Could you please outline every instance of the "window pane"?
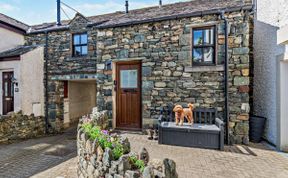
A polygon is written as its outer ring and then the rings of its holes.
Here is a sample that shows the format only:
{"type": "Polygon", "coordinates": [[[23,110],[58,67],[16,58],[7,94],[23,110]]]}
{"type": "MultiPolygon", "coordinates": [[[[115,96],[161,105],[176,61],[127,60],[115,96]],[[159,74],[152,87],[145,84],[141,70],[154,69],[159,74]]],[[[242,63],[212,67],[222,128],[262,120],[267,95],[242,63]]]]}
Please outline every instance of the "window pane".
{"type": "Polygon", "coordinates": [[[87,44],[87,34],[82,34],[81,37],[81,44],[87,44]]]}
{"type": "Polygon", "coordinates": [[[74,35],[73,39],[74,37],[74,42],[73,40],[74,44],[75,45],[81,44],[80,43],[80,35],[74,35]]]}
{"type": "Polygon", "coordinates": [[[80,56],[81,54],[81,47],[75,47],[75,52],[74,52],[76,56],[80,56]]]}
{"type": "Polygon", "coordinates": [[[203,38],[202,40],[203,36],[202,38],[203,31],[201,30],[194,30],[193,33],[193,37],[194,45],[202,45],[203,43],[203,38]]]}
{"type": "Polygon", "coordinates": [[[121,70],[120,73],[121,88],[139,88],[137,87],[137,83],[138,71],[136,70],[121,70]]]}
{"type": "Polygon", "coordinates": [[[204,35],[204,44],[214,44],[214,28],[210,28],[212,29],[207,29],[203,31],[204,35]]]}
{"type": "Polygon", "coordinates": [[[203,53],[202,48],[194,48],[193,51],[193,62],[201,62],[202,60],[203,53]]]}
{"type": "Polygon", "coordinates": [[[211,47],[207,47],[209,48],[204,48],[204,62],[211,63],[213,62],[214,54],[214,49],[211,47]]]}
{"type": "Polygon", "coordinates": [[[6,82],[4,83],[5,89],[5,96],[8,96],[8,82],[6,82]]]}
{"type": "Polygon", "coordinates": [[[87,47],[88,46],[82,46],[82,54],[80,55],[87,55],[88,52],[87,47]]]}

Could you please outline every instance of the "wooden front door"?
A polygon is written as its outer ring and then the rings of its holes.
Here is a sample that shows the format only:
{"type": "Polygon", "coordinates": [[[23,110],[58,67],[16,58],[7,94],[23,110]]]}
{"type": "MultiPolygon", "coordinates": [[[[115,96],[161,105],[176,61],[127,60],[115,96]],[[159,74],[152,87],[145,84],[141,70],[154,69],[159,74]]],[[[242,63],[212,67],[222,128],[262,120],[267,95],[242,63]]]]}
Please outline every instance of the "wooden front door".
{"type": "Polygon", "coordinates": [[[3,100],[3,115],[5,115],[10,112],[13,111],[14,111],[14,85],[12,81],[13,77],[14,77],[13,72],[3,72],[2,75],[2,82],[3,100]]]}
{"type": "Polygon", "coordinates": [[[141,105],[141,63],[138,61],[131,62],[121,62],[117,63],[116,72],[116,82],[115,80],[116,88],[116,127],[120,129],[134,129],[136,130],[141,129],[142,122],[141,105]]]}

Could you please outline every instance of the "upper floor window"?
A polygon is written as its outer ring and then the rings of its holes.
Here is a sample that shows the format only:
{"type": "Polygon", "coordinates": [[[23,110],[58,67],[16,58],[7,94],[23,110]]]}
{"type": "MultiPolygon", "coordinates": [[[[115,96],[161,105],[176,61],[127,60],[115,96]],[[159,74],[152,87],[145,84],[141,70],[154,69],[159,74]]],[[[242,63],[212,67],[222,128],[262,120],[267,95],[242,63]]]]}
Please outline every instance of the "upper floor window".
{"type": "Polygon", "coordinates": [[[84,33],[80,34],[74,34],[73,37],[73,56],[86,56],[88,53],[88,40],[87,33],[84,33]]]}
{"type": "Polygon", "coordinates": [[[216,63],[215,60],[215,26],[211,27],[193,28],[192,31],[192,55],[193,65],[213,65],[216,63]]]}

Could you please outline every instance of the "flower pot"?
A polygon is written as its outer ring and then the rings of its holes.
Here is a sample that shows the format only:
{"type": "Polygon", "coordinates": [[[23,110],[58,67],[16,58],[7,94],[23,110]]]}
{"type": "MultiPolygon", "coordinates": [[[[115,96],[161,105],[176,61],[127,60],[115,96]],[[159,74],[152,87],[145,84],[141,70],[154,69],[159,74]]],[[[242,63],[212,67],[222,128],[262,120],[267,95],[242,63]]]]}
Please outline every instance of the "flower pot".
{"type": "Polygon", "coordinates": [[[251,116],[249,120],[249,137],[251,142],[258,143],[262,140],[262,135],[263,137],[265,127],[266,119],[267,118],[256,116],[251,116]]]}

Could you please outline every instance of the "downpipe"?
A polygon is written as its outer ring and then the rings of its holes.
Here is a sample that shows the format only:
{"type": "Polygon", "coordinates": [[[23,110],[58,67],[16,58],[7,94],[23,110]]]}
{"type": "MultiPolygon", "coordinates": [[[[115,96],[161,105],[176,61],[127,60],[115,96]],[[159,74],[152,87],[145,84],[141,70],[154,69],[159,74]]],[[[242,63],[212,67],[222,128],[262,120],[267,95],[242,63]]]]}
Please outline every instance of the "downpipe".
{"type": "Polygon", "coordinates": [[[49,129],[48,112],[48,32],[46,29],[45,34],[45,49],[44,51],[45,55],[44,53],[45,59],[45,79],[46,77],[45,82],[45,131],[47,135],[49,133],[49,129]]]}
{"type": "Polygon", "coordinates": [[[225,105],[225,112],[224,119],[226,123],[226,136],[225,134],[226,140],[226,144],[230,144],[229,135],[229,98],[229,81],[228,83],[229,75],[229,67],[228,50],[228,21],[226,17],[225,16],[225,11],[221,11],[220,16],[221,20],[225,21],[224,22],[225,36],[225,55],[224,72],[224,87],[225,105]]]}

